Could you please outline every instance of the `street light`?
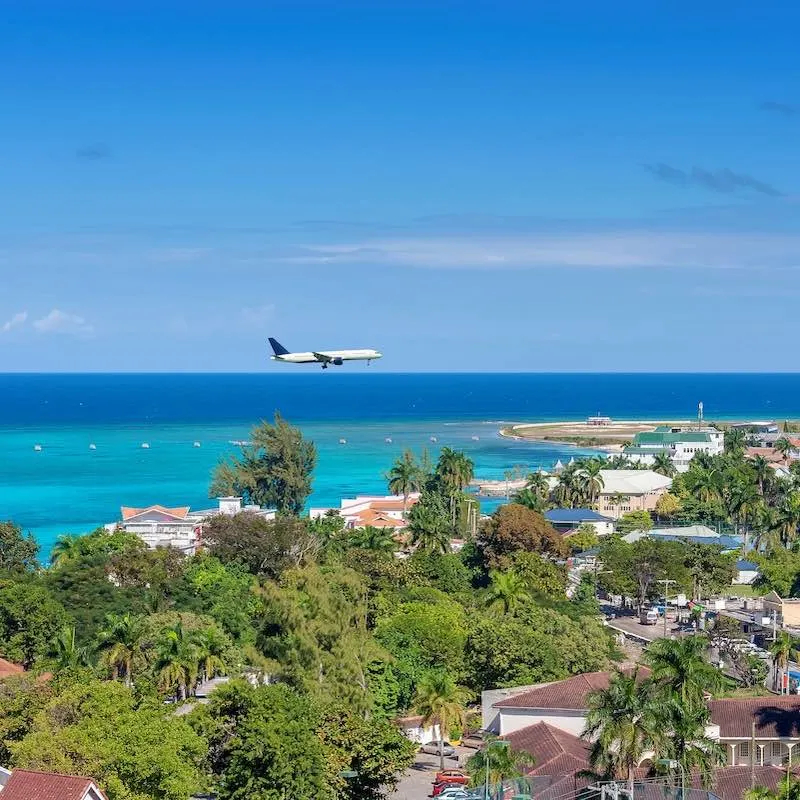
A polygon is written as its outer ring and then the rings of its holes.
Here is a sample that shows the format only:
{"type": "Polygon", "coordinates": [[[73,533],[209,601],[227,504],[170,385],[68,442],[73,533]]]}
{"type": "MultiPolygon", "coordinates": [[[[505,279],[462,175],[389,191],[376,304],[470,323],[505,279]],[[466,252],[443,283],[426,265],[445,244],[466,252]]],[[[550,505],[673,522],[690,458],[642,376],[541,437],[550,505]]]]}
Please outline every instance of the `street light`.
{"type": "Polygon", "coordinates": [[[668,769],[673,770],[679,767],[681,775],[681,800],[684,800],[685,796],[685,770],[683,764],[679,761],[672,759],[660,759],[656,761],[656,763],[668,769]]]}
{"type": "Polygon", "coordinates": [[[485,765],[485,795],[484,800],[489,800],[489,752],[491,747],[495,746],[506,750],[511,744],[506,740],[496,739],[488,742],[486,748],[484,749],[485,765]]]}

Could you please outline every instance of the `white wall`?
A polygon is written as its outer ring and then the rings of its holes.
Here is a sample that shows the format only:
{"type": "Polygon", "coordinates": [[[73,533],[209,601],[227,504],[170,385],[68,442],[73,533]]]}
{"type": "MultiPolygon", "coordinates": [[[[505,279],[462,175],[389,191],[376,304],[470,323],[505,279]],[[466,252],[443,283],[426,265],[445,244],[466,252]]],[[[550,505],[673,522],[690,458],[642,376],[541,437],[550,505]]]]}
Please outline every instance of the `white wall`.
{"type": "Polygon", "coordinates": [[[586,720],[585,711],[581,710],[524,709],[518,708],[503,708],[497,709],[500,713],[499,728],[500,735],[506,735],[538,723],[544,722],[554,727],[576,736],[580,736],[584,730],[586,720]]]}

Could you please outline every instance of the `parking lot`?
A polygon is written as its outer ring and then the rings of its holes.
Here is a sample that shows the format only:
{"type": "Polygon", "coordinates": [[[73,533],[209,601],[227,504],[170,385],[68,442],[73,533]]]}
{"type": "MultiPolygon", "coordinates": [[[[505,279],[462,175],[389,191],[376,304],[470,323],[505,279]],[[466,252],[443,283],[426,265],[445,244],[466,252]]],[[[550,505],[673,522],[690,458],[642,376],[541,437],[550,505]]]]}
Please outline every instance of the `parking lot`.
{"type": "MultiPolygon", "coordinates": [[[[418,753],[414,764],[401,778],[395,791],[390,797],[394,800],[423,800],[431,795],[433,778],[439,769],[440,763],[438,756],[422,753],[418,753]]],[[[445,758],[445,769],[454,769],[462,767],[475,750],[462,747],[456,747],[456,757],[445,758]]]]}

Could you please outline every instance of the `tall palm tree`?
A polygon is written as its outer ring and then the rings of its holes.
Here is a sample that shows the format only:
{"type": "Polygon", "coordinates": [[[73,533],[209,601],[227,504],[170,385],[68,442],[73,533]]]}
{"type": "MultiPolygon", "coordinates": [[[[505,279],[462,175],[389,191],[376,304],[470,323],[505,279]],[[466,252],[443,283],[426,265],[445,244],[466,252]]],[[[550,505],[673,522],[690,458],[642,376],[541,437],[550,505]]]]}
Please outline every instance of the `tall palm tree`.
{"type": "Polygon", "coordinates": [[[411,493],[420,491],[424,477],[411,449],[405,449],[401,457],[397,459],[387,474],[388,488],[393,495],[402,495],[404,512],[407,508],[408,498],[411,493]]]}
{"type": "Polygon", "coordinates": [[[193,638],[197,654],[199,670],[205,680],[209,680],[220,674],[225,674],[228,668],[226,657],[226,652],[228,644],[227,638],[214,628],[208,628],[198,632],[193,638]]]}
{"type": "Polygon", "coordinates": [[[765,786],[757,786],[750,789],[746,790],[743,796],[744,800],[800,800],[800,781],[793,777],[786,775],[774,792],[765,786]]]}
{"type": "Polygon", "coordinates": [[[658,639],[649,646],[646,652],[646,660],[651,669],[653,682],[676,697],[682,706],[690,712],[705,708],[704,692],[717,693],[726,688],[728,682],[721,670],[709,663],[704,656],[708,643],[705,637],[697,635],[674,640],[668,639],[658,639]]]}
{"type": "Polygon", "coordinates": [[[525,580],[517,573],[512,570],[505,572],[494,570],[490,572],[490,584],[488,588],[485,601],[488,608],[495,608],[500,607],[505,615],[512,614],[514,610],[522,604],[530,600],[531,596],[527,588],[525,580]]]}
{"type": "Polygon", "coordinates": [[[721,476],[718,470],[714,467],[698,466],[690,470],[687,474],[686,482],[690,491],[695,498],[701,502],[706,503],[711,503],[720,498],[721,486],[721,476]]]}
{"type": "Polygon", "coordinates": [[[778,685],[779,674],[787,671],[792,652],[795,646],[795,642],[787,631],[780,631],[777,635],[775,641],[770,644],[769,650],[773,658],[773,664],[774,668],[773,679],[774,685],[778,685]]]}
{"type": "Polygon", "coordinates": [[[775,442],[774,447],[775,450],[780,453],[784,461],[788,460],[790,454],[795,448],[787,437],[782,437],[775,442]]]}
{"type": "Polygon", "coordinates": [[[397,542],[395,541],[392,529],[372,526],[364,526],[366,527],[354,530],[349,538],[349,544],[353,547],[380,553],[393,554],[398,548],[397,542]]]}
{"type": "Polygon", "coordinates": [[[627,779],[632,793],[635,769],[648,752],[659,749],[664,734],[663,725],[663,713],[652,682],[640,681],[637,670],[628,675],[617,671],[611,678],[608,688],[596,691],[589,695],[588,706],[584,736],[593,743],[590,755],[590,763],[597,772],[621,779],[627,779]]]}
{"type": "Polygon", "coordinates": [[[81,536],[74,534],[63,534],[58,537],[51,551],[50,561],[53,566],[60,566],[69,561],[76,559],[81,554],[81,536]]]}
{"type": "Polygon", "coordinates": [[[665,694],[662,707],[665,717],[665,727],[668,732],[661,744],[661,756],[679,762],[685,773],[699,773],[703,786],[710,786],[713,782],[714,769],[726,762],[725,748],[717,741],[707,736],[705,731],[711,715],[706,706],[690,709],[682,703],[676,695],[665,694]]]}
{"type": "Polygon", "coordinates": [[[663,451],[657,453],[654,457],[654,461],[651,468],[653,471],[666,477],[674,477],[677,471],[675,466],[668,453],[663,451]]]}
{"type": "Polygon", "coordinates": [[[609,504],[614,506],[617,510],[618,514],[620,512],[621,506],[628,503],[630,499],[628,495],[620,492],[616,492],[609,496],[608,500],[609,504]]]}
{"type": "Polygon", "coordinates": [[[733,454],[740,453],[744,450],[747,443],[747,437],[744,431],[738,428],[733,428],[724,433],[724,452],[733,454]]]}
{"type": "Polygon", "coordinates": [[[800,525],[800,492],[795,491],[790,493],[784,500],[779,509],[779,527],[782,545],[786,546],[793,542],[797,538],[798,528],[800,525]]]}
{"type": "Polygon", "coordinates": [[[97,648],[100,653],[100,662],[111,668],[115,679],[122,678],[129,687],[132,683],[133,675],[133,663],[136,655],[142,651],[144,631],[144,618],[126,613],[121,615],[109,613],[106,617],[104,627],[100,630],[97,637],[98,643],[97,648]]]}
{"type": "Polygon", "coordinates": [[[51,653],[57,664],[59,669],[67,669],[88,666],[89,664],[88,648],[78,645],[76,637],[76,628],[73,626],[66,626],[60,633],[58,637],[54,640],[51,653]]]}
{"type": "Polygon", "coordinates": [[[759,495],[764,495],[765,486],[774,475],[773,471],[768,460],[763,455],[756,455],[751,461],[752,466],[757,480],[759,495]]]}
{"type": "Polygon", "coordinates": [[[412,510],[409,521],[408,530],[411,535],[411,544],[421,551],[444,553],[449,552],[453,528],[447,513],[431,504],[419,502],[412,510]]]}
{"type": "Polygon", "coordinates": [[[546,510],[546,501],[538,492],[527,487],[525,487],[513,495],[513,502],[517,504],[523,505],[530,509],[538,512],[542,512],[546,510]]]}
{"type": "Polygon", "coordinates": [[[157,644],[156,668],[157,672],[159,689],[163,691],[175,691],[179,699],[185,699],[196,684],[199,674],[199,660],[196,646],[191,636],[186,633],[181,622],[177,622],[173,625],[164,629],[157,644]]]}
{"type": "Polygon", "coordinates": [[[462,452],[454,450],[448,447],[443,447],[440,453],[435,472],[437,478],[448,494],[455,494],[462,491],[467,487],[474,476],[474,463],[462,452]]]}
{"type": "Polygon", "coordinates": [[[594,504],[603,488],[604,482],[601,473],[605,465],[600,459],[593,458],[585,461],[581,466],[578,472],[580,489],[582,495],[590,506],[594,504]]]}
{"type": "Polygon", "coordinates": [[[564,507],[574,507],[583,503],[582,486],[582,482],[579,473],[579,468],[574,464],[570,464],[562,470],[558,477],[558,482],[554,491],[554,497],[559,506],[564,507]]]}
{"type": "Polygon", "coordinates": [[[540,470],[529,474],[525,488],[537,494],[546,500],[550,491],[550,486],[547,476],[540,470]]]}
{"type": "MultiPolygon", "coordinates": [[[[466,689],[457,686],[451,678],[441,673],[429,673],[419,681],[413,703],[416,710],[422,717],[422,726],[438,725],[440,742],[446,740],[452,728],[456,725],[463,727],[466,723],[466,715],[465,704],[469,694],[466,689]]],[[[444,759],[443,746],[440,746],[440,768],[444,770],[444,759]]]]}
{"type": "Polygon", "coordinates": [[[535,759],[533,755],[525,751],[514,751],[507,742],[489,738],[484,744],[484,748],[470,757],[467,761],[465,766],[470,778],[470,785],[474,787],[481,787],[488,783],[490,787],[490,794],[492,789],[501,785],[504,779],[512,779],[522,777],[524,773],[523,769],[535,766],[535,759]],[[491,746],[496,742],[507,746],[491,746]]]}

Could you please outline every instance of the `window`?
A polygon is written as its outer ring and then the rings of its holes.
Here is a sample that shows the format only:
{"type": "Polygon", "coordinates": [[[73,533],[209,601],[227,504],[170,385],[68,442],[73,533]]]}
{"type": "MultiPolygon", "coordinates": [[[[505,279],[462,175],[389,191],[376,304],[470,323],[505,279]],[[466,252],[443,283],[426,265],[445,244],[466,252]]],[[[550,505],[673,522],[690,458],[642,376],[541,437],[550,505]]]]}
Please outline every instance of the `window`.
{"type": "Polygon", "coordinates": [[[779,741],[773,741],[771,747],[771,752],[773,757],[780,757],[782,754],[782,743],[779,741]]]}
{"type": "Polygon", "coordinates": [[[750,757],[750,742],[744,742],[739,745],[738,750],[738,754],[741,759],[750,757]]]}

